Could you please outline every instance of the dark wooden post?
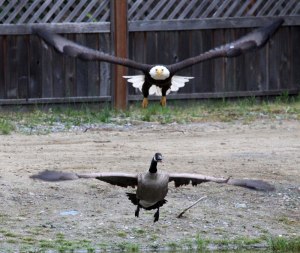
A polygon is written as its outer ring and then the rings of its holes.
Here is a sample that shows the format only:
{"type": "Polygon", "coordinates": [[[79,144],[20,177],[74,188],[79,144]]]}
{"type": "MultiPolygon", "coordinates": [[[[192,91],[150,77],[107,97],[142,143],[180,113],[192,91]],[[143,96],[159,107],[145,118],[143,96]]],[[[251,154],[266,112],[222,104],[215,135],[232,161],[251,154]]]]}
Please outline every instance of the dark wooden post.
{"type": "MultiPolygon", "coordinates": [[[[119,57],[127,57],[128,40],[127,17],[127,0],[111,0],[111,22],[112,42],[114,46],[114,54],[119,57]]],[[[112,96],[113,104],[116,109],[126,109],[127,105],[127,87],[126,80],[122,76],[127,74],[127,68],[117,65],[113,65],[112,91],[112,96]]]]}

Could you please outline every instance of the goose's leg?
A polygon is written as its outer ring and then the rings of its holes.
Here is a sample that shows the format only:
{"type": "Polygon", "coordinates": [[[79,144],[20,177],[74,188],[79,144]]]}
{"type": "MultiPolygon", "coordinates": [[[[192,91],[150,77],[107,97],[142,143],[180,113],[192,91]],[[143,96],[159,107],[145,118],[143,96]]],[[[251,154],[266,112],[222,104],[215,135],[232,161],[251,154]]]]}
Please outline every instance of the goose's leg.
{"type": "Polygon", "coordinates": [[[158,206],[156,213],[154,215],[154,222],[158,221],[159,219],[159,208],[158,206]]]}
{"type": "Polygon", "coordinates": [[[140,209],[139,200],[137,200],[137,208],[135,212],[135,217],[139,217],[139,213],[140,209]]]}

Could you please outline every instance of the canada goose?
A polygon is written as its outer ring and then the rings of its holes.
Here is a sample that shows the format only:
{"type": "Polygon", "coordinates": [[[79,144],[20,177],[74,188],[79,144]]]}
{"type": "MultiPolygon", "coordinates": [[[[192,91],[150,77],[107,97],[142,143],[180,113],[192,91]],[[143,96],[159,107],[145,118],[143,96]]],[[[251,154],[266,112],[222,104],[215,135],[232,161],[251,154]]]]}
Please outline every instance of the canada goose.
{"type": "Polygon", "coordinates": [[[137,206],[135,214],[137,218],[141,207],[147,210],[158,209],[154,215],[154,222],[158,221],[159,217],[159,208],[167,202],[165,199],[168,191],[168,183],[174,181],[176,187],[189,184],[191,182],[193,186],[206,182],[210,182],[223,183],[263,191],[270,191],[274,190],[274,187],[268,183],[261,180],[243,179],[219,178],[199,174],[181,173],[157,173],[157,163],[162,162],[163,158],[161,153],[156,153],[152,159],[148,172],[144,173],[134,174],[113,172],[101,173],[72,173],[46,170],[35,175],[32,175],[31,178],[47,181],[54,181],[73,180],[81,178],[94,178],[115,185],[126,187],[130,186],[133,187],[137,186],[136,194],[131,193],[127,193],[128,198],[133,204],[137,206]]]}
{"type": "MultiPolygon", "coordinates": [[[[35,33],[58,51],[66,55],[79,58],[83,60],[91,61],[98,60],[120,65],[141,71],[142,75],[123,76],[128,82],[132,83],[133,87],[137,88],[143,93],[143,97],[142,107],[147,107],[148,103],[148,96],[153,95],[162,96],[161,101],[162,106],[166,106],[166,95],[173,91],[177,91],[186,85],[184,84],[194,77],[179,76],[175,74],[181,70],[204,61],[217,58],[226,57],[236,57],[249,51],[263,47],[272,35],[274,34],[284,21],[281,17],[263,27],[259,28],[235,41],[215,48],[196,56],[168,65],[155,65],[140,63],[130,59],[113,56],[78,44],[41,27],[34,27],[33,32],[35,33]]],[[[161,54],[164,52],[158,52],[161,54]]]]}

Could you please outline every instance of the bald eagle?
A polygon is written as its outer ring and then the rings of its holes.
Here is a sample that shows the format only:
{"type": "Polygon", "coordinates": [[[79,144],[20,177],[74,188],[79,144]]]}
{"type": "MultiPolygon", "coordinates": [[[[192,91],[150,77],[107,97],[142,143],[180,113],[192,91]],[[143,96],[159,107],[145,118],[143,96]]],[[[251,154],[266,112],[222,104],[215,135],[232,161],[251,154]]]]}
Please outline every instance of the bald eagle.
{"type": "Polygon", "coordinates": [[[140,63],[130,59],[113,56],[78,44],[54,33],[48,30],[38,27],[33,28],[33,32],[35,33],[45,41],[61,53],[73,57],[77,57],[83,60],[91,61],[94,60],[102,61],[121,65],[141,71],[142,75],[123,76],[128,82],[132,83],[133,87],[137,88],[143,93],[144,99],[143,97],[142,107],[148,107],[148,95],[157,95],[162,97],[160,102],[162,106],[166,106],[166,95],[173,91],[178,91],[178,89],[184,87],[187,82],[194,77],[190,77],[175,75],[179,71],[201,62],[216,58],[227,57],[235,57],[251,50],[263,47],[272,35],[274,34],[284,21],[281,17],[266,26],[259,28],[237,40],[210,50],[201,54],[170,65],[163,66],[140,63]]]}

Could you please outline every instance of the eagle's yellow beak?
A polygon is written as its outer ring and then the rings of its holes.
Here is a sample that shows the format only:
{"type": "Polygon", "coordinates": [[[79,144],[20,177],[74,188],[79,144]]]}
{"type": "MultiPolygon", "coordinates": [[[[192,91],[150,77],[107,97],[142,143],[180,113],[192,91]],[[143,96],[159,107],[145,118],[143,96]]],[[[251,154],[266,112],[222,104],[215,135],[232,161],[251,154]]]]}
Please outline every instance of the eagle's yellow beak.
{"type": "Polygon", "coordinates": [[[156,68],[155,71],[156,71],[156,75],[159,77],[161,77],[163,73],[163,69],[161,68],[156,68]]]}

